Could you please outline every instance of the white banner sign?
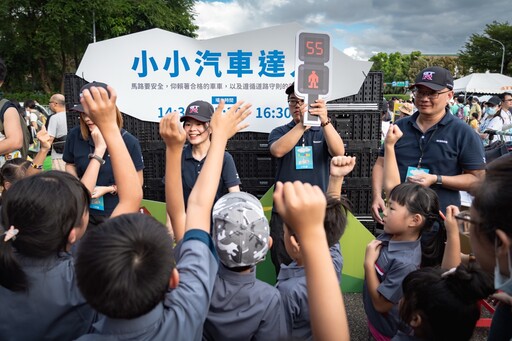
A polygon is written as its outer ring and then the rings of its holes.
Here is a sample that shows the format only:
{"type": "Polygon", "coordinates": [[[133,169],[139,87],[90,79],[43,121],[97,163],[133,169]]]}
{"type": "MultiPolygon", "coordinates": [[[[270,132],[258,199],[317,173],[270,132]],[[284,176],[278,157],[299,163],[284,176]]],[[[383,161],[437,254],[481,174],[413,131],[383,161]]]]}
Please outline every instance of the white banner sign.
{"type": "MultiPolygon", "coordinates": [[[[253,114],[248,118],[250,125],[245,131],[269,132],[275,127],[291,121],[285,90],[294,79],[295,59],[295,38],[297,31],[304,29],[297,24],[289,24],[206,40],[198,40],[159,29],[153,29],[88,45],[76,74],[88,81],[99,81],[112,85],[118,93],[118,106],[122,112],[145,121],[157,122],[165,115],[173,111],[184,114],[187,105],[196,100],[206,100],[216,106],[223,98],[227,108],[240,100],[253,103],[253,114]]],[[[358,92],[371,66],[370,62],[356,61],[335,49],[333,63],[333,80],[331,92],[331,100],[351,95],[358,92]]]]}

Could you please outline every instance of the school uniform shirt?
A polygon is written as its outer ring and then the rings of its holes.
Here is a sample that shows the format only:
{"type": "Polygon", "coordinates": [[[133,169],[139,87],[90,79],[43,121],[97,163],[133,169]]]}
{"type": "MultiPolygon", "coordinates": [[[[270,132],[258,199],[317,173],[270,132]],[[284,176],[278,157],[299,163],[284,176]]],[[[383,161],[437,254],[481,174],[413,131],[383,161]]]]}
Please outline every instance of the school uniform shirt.
{"type": "Polygon", "coordinates": [[[158,341],[162,340],[185,341],[202,340],[202,326],[208,311],[218,266],[217,254],[214,248],[213,242],[208,234],[201,230],[190,230],[185,233],[184,238],[175,252],[180,279],[178,286],[167,293],[164,301],[160,303],[150,312],[142,316],[132,319],[115,319],[104,317],[94,325],[94,333],[82,336],[79,340],[147,340],[158,341]]]}
{"type": "Polygon", "coordinates": [[[226,341],[247,340],[262,340],[269,341],[286,339],[287,335],[283,306],[279,292],[276,288],[256,278],[256,266],[247,273],[237,273],[227,268],[221,264],[215,282],[212,299],[209,310],[203,329],[203,340],[213,341],[218,340],[226,341]]]}
{"type": "MultiPolygon", "coordinates": [[[[396,158],[399,170],[401,182],[405,182],[409,167],[417,167],[421,158],[421,168],[429,169],[429,174],[435,174],[445,176],[453,176],[462,174],[463,170],[485,170],[485,158],[483,146],[480,138],[468,124],[454,116],[447,110],[443,118],[436,124],[423,133],[416,122],[419,112],[415,113],[411,116],[400,119],[395,123],[404,134],[397,142],[395,146],[396,158]]],[[[460,191],[436,185],[430,186],[438,195],[441,209],[444,213],[448,205],[461,206],[460,191]]],[[[379,156],[384,156],[384,147],[380,148],[379,156]]]]}
{"type": "Polygon", "coordinates": [[[88,332],[96,319],[97,315],[87,303],[77,287],[75,274],[74,261],[69,253],[62,252],[58,255],[43,259],[39,259],[22,256],[18,254],[15,255],[27,277],[29,284],[28,292],[14,292],[0,286],[0,340],[6,341],[31,340],[73,340],[88,332]]]}
{"type": "Polygon", "coordinates": [[[421,261],[421,240],[401,242],[391,240],[391,235],[385,233],[376,238],[382,241],[380,254],[375,265],[375,269],[380,283],[377,289],[380,294],[389,301],[394,304],[393,308],[386,314],[382,314],[376,311],[374,307],[366,285],[366,279],[363,285],[363,301],[365,310],[369,323],[381,334],[392,338],[398,332],[399,328],[404,328],[398,314],[398,304],[403,294],[402,289],[402,281],[409,273],[418,269],[421,261]]]}
{"type": "MultiPolygon", "coordinates": [[[[88,166],[91,161],[87,155],[94,153],[95,147],[92,138],[84,140],[80,131],[80,125],[70,130],[66,139],[66,143],[62,159],[67,163],[74,164],[78,177],[81,178],[84,174],[88,166]]],[[[135,137],[125,130],[121,128],[121,135],[131,157],[131,159],[137,171],[143,170],[144,166],[141,148],[139,142],[135,137]]],[[[116,183],[114,177],[112,166],[108,150],[107,150],[103,157],[105,164],[101,165],[96,182],[96,186],[110,186],[116,183]]],[[[104,204],[104,210],[90,208],[90,214],[94,216],[110,216],[119,202],[118,196],[108,193],[103,196],[104,204]]]]}
{"type": "MultiPolygon", "coordinates": [[[[306,278],[304,266],[299,266],[296,261],[292,261],[289,265],[281,264],[281,268],[277,280],[276,287],[279,291],[281,295],[284,307],[286,322],[289,334],[293,339],[302,340],[313,340],[310,319],[306,278]]],[[[341,272],[343,264],[343,260],[341,255],[339,242],[329,248],[332,260],[339,282],[341,282],[341,272]]]]}
{"type": "MultiPolygon", "coordinates": [[[[182,155],[182,183],[185,206],[187,206],[189,196],[197,180],[206,160],[207,156],[199,161],[194,158],[192,154],[192,146],[189,144],[185,146],[182,155]]],[[[232,155],[225,151],[224,155],[221,176],[215,198],[215,202],[226,193],[230,187],[241,185],[241,182],[232,155]]]]}

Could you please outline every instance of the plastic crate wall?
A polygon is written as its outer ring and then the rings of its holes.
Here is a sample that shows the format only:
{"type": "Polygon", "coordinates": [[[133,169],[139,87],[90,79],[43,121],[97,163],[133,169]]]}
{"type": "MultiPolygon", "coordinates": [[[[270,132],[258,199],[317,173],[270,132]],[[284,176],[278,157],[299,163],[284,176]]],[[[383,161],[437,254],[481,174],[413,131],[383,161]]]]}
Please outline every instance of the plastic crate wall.
{"type": "Polygon", "coordinates": [[[272,158],[269,152],[242,152],[230,151],[230,153],[233,157],[239,176],[243,184],[244,178],[271,178],[275,176],[276,166],[276,162],[274,158],[272,158]]]}
{"type": "Polygon", "coordinates": [[[380,71],[373,71],[368,73],[358,93],[354,95],[341,98],[328,102],[330,103],[379,103],[379,109],[382,104],[383,96],[383,73],[380,71]]]}
{"type": "Polygon", "coordinates": [[[164,184],[161,177],[159,178],[148,178],[144,177],[143,195],[144,199],[147,199],[156,201],[165,202],[165,189],[164,184]]]}
{"type": "Polygon", "coordinates": [[[372,193],[371,187],[353,188],[347,187],[342,189],[342,195],[348,199],[354,215],[371,215],[372,193]]]}
{"type": "Polygon", "coordinates": [[[356,156],[356,164],[353,170],[347,177],[362,178],[370,178],[372,173],[372,169],[379,154],[379,149],[375,148],[370,149],[345,149],[345,155],[350,156],[356,156]]]}
{"type": "Polygon", "coordinates": [[[344,140],[369,140],[380,141],[381,137],[381,116],[379,111],[351,112],[353,111],[331,111],[330,116],[337,131],[344,140]]]}

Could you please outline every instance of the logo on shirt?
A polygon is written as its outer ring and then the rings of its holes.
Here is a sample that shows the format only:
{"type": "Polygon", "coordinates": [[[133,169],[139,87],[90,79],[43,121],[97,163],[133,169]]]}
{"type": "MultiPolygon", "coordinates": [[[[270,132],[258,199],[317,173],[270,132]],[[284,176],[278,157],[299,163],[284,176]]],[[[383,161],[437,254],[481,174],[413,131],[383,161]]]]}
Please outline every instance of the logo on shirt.
{"type": "Polygon", "coordinates": [[[313,141],[313,143],[319,144],[317,143],[322,143],[321,139],[320,141],[313,141]]]}
{"type": "Polygon", "coordinates": [[[448,144],[448,141],[444,140],[436,140],[436,142],[441,143],[448,144]]]}

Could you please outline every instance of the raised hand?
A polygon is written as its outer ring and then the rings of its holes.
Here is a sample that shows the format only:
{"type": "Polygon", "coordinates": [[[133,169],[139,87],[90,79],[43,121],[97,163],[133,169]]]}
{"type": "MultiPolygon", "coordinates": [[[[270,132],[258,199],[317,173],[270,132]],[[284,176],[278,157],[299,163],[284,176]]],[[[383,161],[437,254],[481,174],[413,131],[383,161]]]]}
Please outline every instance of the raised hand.
{"type": "Polygon", "coordinates": [[[251,108],[252,104],[244,103],[243,101],[239,101],[228,110],[227,112],[223,113],[225,105],[224,101],[221,101],[218,106],[213,115],[210,122],[210,126],[212,130],[212,135],[225,138],[226,140],[230,138],[239,131],[249,126],[249,124],[242,121],[252,113],[251,108]]]}
{"type": "Polygon", "coordinates": [[[393,124],[391,124],[386,135],[385,142],[386,145],[395,145],[398,140],[403,136],[403,133],[397,125],[393,124]]]}
{"type": "Polygon", "coordinates": [[[313,186],[309,183],[304,184],[298,181],[282,183],[277,181],[273,197],[275,207],[285,223],[289,227],[301,237],[309,233],[313,234],[318,233],[315,229],[319,229],[323,232],[323,223],[325,215],[326,199],[322,190],[317,186],[313,186]]]}
{"type": "Polygon", "coordinates": [[[101,129],[109,125],[117,125],[116,117],[117,118],[116,104],[117,94],[111,86],[107,86],[107,88],[92,86],[88,89],[83,90],[80,101],[86,113],[97,126],[101,129]]]}
{"type": "Polygon", "coordinates": [[[182,126],[179,121],[179,113],[173,112],[163,117],[159,125],[159,132],[167,147],[170,148],[176,147],[182,149],[186,139],[186,134],[182,126]]]}
{"type": "Polygon", "coordinates": [[[46,126],[42,126],[40,131],[36,134],[37,139],[40,141],[40,148],[47,149],[49,150],[51,148],[50,137],[45,127],[46,126]]]}
{"type": "Polygon", "coordinates": [[[349,174],[353,169],[356,163],[356,157],[348,156],[336,156],[331,159],[330,170],[330,175],[336,177],[343,177],[349,174]]]}

